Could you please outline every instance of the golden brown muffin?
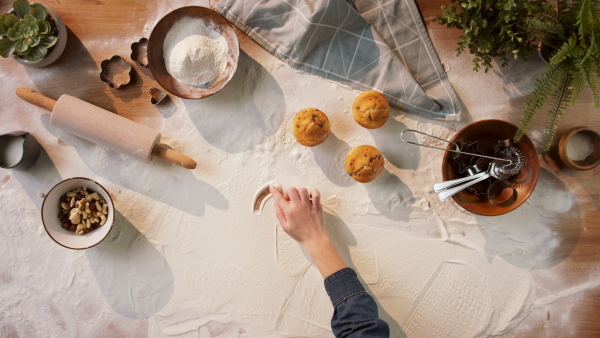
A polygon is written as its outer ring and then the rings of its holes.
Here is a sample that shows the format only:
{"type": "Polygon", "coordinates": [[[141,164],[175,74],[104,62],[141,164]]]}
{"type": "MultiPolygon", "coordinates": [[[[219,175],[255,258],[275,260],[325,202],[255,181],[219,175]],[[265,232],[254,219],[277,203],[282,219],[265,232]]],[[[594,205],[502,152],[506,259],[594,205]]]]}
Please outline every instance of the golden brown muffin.
{"type": "Polygon", "coordinates": [[[382,127],[388,119],[390,114],[390,110],[388,102],[384,95],[376,91],[366,91],[359,95],[354,101],[352,109],[353,116],[356,122],[367,129],[374,129],[382,127]]]}
{"type": "Polygon", "coordinates": [[[345,162],[345,167],[348,174],[355,180],[361,183],[366,183],[374,180],[383,172],[385,160],[381,152],[375,147],[367,145],[362,145],[353,149],[347,154],[345,162]]]}
{"type": "Polygon", "coordinates": [[[326,140],[330,133],[330,124],[326,115],[321,111],[315,108],[306,108],[297,113],[292,123],[292,127],[294,136],[299,143],[307,147],[312,147],[321,144],[326,140]]]}

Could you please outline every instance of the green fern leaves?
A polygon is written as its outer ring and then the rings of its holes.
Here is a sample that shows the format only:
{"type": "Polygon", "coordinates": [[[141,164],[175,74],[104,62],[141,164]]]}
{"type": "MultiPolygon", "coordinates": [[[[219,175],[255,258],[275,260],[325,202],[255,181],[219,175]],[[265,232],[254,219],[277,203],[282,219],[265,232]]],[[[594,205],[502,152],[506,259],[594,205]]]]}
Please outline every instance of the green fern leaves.
{"type": "Polygon", "coordinates": [[[573,90],[573,77],[570,72],[563,67],[561,67],[559,73],[560,78],[556,78],[558,87],[551,93],[551,108],[548,112],[548,119],[544,133],[543,144],[547,146],[543,149],[547,151],[552,143],[558,126],[558,122],[568,107],[573,104],[572,98],[573,90]]]}
{"type": "Polygon", "coordinates": [[[577,46],[578,39],[576,35],[572,35],[556,52],[550,59],[550,63],[554,64],[558,64],[564,61],[569,57],[575,56],[576,52],[574,51],[577,46]]]}
{"type": "Polygon", "coordinates": [[[545,44],[554,50],[550,58],[550,62],[534,83],[534,89],[527,103],[514,139],[517,143],[528,129],[533,119],[549,99],[548,118],[544,135],[543,146],[544,150],[549,150],[556,132],[559,121],[569,106],[575,104],[584,86],[589,87],[594,107],[600,108],[600,90],[598,82],[600,73],[600,0],[559,0],[557,9],[550,13],[545,10],[538,13],[526,20],[530,26],[530,31],[545,44]]]}
{"type": "Polygon", "coordinates": [[[573,1],[573,11],[577,13],[576,20],[576,24],[578,27],[578,31],[580,39],[582,44],[586,44],[588,36],[593,30],[592,26],[595,18],[597,22],[598,15],[599,5],[597,1],[589,0],[584,0],[582,1],[573,1]]]}
{"type": "Polygon", "coordinates": [[[600,107],[600,96],[598,84],[598,76],[600,76],[597,70],[594,69],[592,59],[589,57],[583,61],[574,65],[579,71],[583,84],[589,86],[592,96],[592,103],[595,108],[600,107]]]}
{"type": "Polygon", "coordinates": [[[527,23],[531,26],[530,29],[533,33],[539,35],[540,38],[544,38],[550,35],[558,36],[562,39],[565,34],[564,27],[562,24],[548,20],[548,17],[544,17],[540,19],[532,18],[528,18],[527,23]]]}

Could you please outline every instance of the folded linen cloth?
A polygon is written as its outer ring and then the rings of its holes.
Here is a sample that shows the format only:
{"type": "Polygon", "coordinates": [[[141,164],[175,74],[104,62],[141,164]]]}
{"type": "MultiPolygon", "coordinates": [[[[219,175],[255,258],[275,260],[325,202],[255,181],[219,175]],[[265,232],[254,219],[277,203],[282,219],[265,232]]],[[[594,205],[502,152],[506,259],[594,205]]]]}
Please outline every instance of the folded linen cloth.
{"type": "Polygon", "coordinates": [[[293,67],[311,73],[346,84],[358,90],[376,90],[385,94],[391,104],[404,110],[430,118],[453,121],[460,119],[460,107],[457,95],[450,84],[429,38],[414,0],[220,0],[215,9],[264,48],[293,67]]]}

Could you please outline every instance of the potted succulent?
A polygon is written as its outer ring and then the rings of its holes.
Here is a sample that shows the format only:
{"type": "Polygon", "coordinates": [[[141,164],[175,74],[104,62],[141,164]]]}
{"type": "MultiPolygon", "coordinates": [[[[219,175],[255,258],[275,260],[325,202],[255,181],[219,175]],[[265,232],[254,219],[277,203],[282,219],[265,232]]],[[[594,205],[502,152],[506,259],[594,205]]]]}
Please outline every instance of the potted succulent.
{"type": "Polygon", "coordinates": [[[39,67],[47,65],[55,61],[65,49],[67,32],[63,22],[55,11],[38,3],[31,4],[26,0],[14,0],[13,9],[0,17],[0,56],[7,58],[9,56],[19,62],[29,66],[39,67]]]}
{"type": "Polygon", "coordinates": [[[521,56],[526,62],[531,51],[534,51],[537,47],[527,27],[526,20],[531,13],[543,11],[548,5],[545,0],[450,0],[458,4],[460,11],[453,5],[448,7],[442,6],[443,15],[438,15],[435,21],[450,28],[455,27],[461,29],[463,33],[458,42],[457,57],[467,50],[474,55],[473,62],[474,70],[478,71],[482,65],[487,73],[492,66],[492,58],[499,58],[502,62],[502,66],[507,66],[510,57],[517,59],[521,56]]]}
{"type": "Polygon", "coordinates": [[[550,56],[545,68],[535,81],[534,89],[527,103],[516,134],[514,140],[518,142],[528,129],[533,118],[542,108],[548,99],[551,107],[548,111],[548,119],[544,134],[543,147],[547,152],[551,145],[560,119],[568,107],[576,103],[579,94],[585,86],[589,86],[592,96],[592,103],[595,108],[600,107],[600,96],[598,84],[598,78],[600,74],[600,0],[574,0],[570,1],[560,0],[557,7],[548,8],[527,19],[527,23],[531,26],[530,30],[543,45],[548,47],[550,56]]]}

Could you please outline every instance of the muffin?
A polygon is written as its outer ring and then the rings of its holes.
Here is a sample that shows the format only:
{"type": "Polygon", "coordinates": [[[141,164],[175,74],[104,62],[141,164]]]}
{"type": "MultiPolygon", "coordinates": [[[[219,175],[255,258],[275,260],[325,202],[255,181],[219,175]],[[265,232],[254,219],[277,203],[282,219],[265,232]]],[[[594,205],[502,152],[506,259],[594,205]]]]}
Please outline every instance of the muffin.
{"type": "Polygon", "coordinates": [[[355,100],[352,107],[353,116],[356,122],[367,129],[374,129],[382,127],[388,119],[390,114],[390,110],[388,102],[384,95],[376,91],[366,91],[359,95],[355,100]]]}
{"type": "Polygon", "coordinates": [[[347,154],[345,162],[345,168],[348,174],[355,180],[361,183],[366,183],[374,180],[383,172],[385,160],[381,152],[375,147],[367,145],[362,145],[353,149],[347,154]]]}
{"type": "Polygon", "coordinates": [[[297,113],[292,124],[292,128],[294,136],[299,143],[307,147],[312,147],[321,144],[326,140],[330,133],[330,124],[326,115],[321,111],[315,108],[306,108],[297,113]]]}

